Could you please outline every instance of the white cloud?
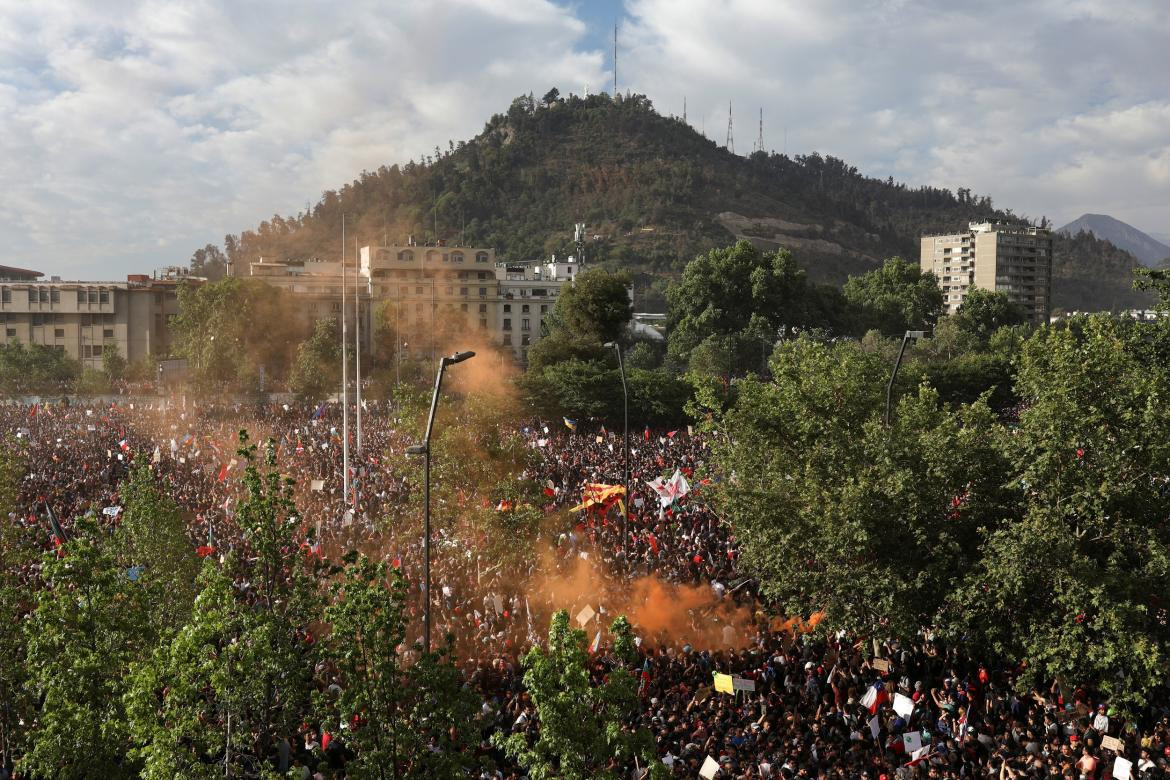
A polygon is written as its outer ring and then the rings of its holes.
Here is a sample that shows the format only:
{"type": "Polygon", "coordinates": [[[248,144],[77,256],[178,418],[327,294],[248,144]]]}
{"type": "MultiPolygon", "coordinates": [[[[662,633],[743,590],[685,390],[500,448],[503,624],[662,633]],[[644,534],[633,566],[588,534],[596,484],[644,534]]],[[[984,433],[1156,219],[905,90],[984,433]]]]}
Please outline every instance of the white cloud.
{"type": "MultiPolygon", "coordinates": [[[[307,1],[143,0],[0,0],[0,230],[6,262],[70,276],[114,276],[186,260],[193,248],[254,225],[275,213],[293,213],[367,169],[422,156],[451,139],[467,139],[517,94],[610,84],[609,52],[589,49],[584,6],[541,0],[437,0],[419,3],[354,0],[342,6],[307,1]]],[[[621,87],[647,93],[663,113],[681,113],[685,95],[690,123],[723,141],[729,100],[734,100],[738,152],[752,149],[759,107],[764,109],[766,147],[796,153],[819,151],[840,156],[871,175],[951,187],[968,186],[1023,214],[1069,220],[1083,211],[1106,212],[1154,232],[1170,230],[1170,100],[1165,89],[1165,52],[1170,50],[1170,6],[1162,0],[988,0],[960,5],[942,0],[627,0],[621,36],[621,87]]]]}

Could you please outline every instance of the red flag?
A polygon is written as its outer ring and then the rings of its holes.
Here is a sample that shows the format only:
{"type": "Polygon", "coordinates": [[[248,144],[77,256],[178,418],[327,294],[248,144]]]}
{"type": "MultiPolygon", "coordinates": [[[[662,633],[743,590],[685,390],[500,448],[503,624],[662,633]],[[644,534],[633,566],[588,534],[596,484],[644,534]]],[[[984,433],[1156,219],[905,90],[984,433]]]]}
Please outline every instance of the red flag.
{"type": "Polygon", "coordinates": [[[651,433],[650,435],[650,430],[649,426],[647,426],[644,431],[644,440],[648,442],[650,439],[651,433]]]}
{"type": "Polygon", "coordinates": [[[673,439],[678,432],[677,430],[673,430],[675,431],[671,431],[667,432],[666,436],[669,438],[673,439]]]}
{"type": "Polygon", "coordinates": [[[658,541],[655,536],[652,532],[648,532],[648,541],[651,548],[654,554],[656,554],[659,552],[659,548],[658,541]]]}
{"type": "Polygon", "coordinates": [[[228,464],[223,464],[218,472],[217,481],[224,482],[226,478],[228,471],[228,464]]]}

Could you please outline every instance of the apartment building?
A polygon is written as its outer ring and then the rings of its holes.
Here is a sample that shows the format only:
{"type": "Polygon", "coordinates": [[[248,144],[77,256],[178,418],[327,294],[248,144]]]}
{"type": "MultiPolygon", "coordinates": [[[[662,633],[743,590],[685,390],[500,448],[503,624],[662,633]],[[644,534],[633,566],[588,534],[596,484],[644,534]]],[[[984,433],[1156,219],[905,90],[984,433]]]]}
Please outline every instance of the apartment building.
{"type": "Polygon", "coordinates": [[[948,315],[957,312],[968,292],[974,288],[1006,293],[1011,300],[1022,306],[1035,323],[1048,323],[1051,311],[1052,235],[1050,230],[1028,225],[986,222],[971,222],[966,232],[923,236],[921,240],[920,267],[923,272],[931,271],[937,276],[944,295],[945,310],[948,315]]]}
{"type": "MultiPolygon", "coordinates": [[[[435,347],[441,349],[463,340],[470,344],[488,343],[510,349],[518,361],[526,362],[528,349],[539,339],[543,322],[551,313],[561,289],[580,269],[574,258],[540,264],[507,264],[498,261],[493,249],[436,244],[424,246],[409,244],[360,247],[356,263],[346,264],[346,316],[353,324],[354,294],[358,295],[363,348],[369,349],[371,336],[380,316],[398,333],[405,353],[429,354],[435,347]]],[[[302,303],[303,314],[312,320],[340,317],[342,306],[342,267],[339,261],[299,260],[261,260],[250,265],[250,275],[291,291],[302,303]]]]}
{"type": "Polygon", "coordinates": [[[54,346],[81,362],[84,367],[100,369],[104,351],[115,349],[130,362],[168,354],[171,346],[170,319],[178,313],[177,278],[156,279],[146,275],[130,275],[125,282],[73,281],[30,279],[26,276],[24,281],[0,281],[0,330],[6,343],[16,341],[54,346]]]}

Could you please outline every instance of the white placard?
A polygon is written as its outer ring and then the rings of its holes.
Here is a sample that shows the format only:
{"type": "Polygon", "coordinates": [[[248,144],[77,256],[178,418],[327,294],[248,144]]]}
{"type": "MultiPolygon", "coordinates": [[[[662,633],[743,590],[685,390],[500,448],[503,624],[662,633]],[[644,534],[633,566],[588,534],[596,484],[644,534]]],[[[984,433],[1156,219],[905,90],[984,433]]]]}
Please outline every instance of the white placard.
{"type": "Polygon", "coordinates": [[[577,614],[576,619],[581,626],[583,627],[597,614],[588,604],[577,614]]]}
{"type": "Polygon", "coordinates": [[[899,693],[895,693],[893,700],[893,710],[900,716],[908,719],[912,714],[914,707],[914,703],[912,699],[899,693]]]}
{"type": "Polygon", "coordinates": [[[700,776],[706,780],[712,780],[720,770],[720,765],[715,759],[708,755],[705,760],[699,772],[700,776]]]}
{"type": "Polygon", "coordinates": [[[1132,767],[1132,762],[1119,756],[1115,758],[1112,773],[1114,780],[1130,780],[1132,767]]]}

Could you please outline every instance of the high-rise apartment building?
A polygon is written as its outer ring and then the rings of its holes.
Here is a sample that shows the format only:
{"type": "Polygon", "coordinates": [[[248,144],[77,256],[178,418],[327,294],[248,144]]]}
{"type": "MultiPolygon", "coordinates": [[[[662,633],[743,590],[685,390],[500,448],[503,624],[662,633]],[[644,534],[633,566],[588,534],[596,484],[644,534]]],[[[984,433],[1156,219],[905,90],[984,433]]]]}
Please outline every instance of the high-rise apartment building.
{"type": "Polygon", "coordinates": [[[1021,306],[1035,323],[1048,323],[1051,312],[1052,234],[1049,229],[1026,225],[988,222],[971,222],[966,232],[940,235],[928,235],[921,238],[920,268],[924,272],[934,272],[943,291],[946,314],[955,314],[971,289],[981,289],[1006,293],[1011,300],[1021,306]]]}

